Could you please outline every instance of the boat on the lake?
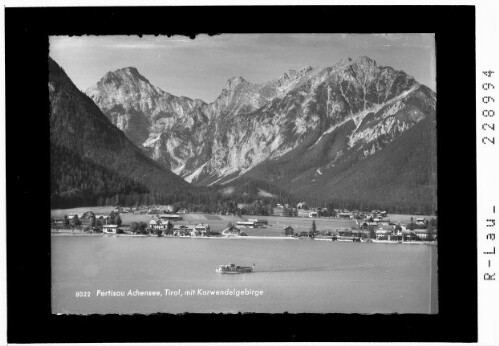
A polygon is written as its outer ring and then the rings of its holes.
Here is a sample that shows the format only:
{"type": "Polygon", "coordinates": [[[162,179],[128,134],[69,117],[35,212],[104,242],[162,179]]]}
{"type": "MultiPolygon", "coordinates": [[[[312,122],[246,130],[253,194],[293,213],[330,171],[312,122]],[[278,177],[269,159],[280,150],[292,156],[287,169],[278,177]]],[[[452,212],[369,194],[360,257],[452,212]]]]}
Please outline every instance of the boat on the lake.
{"type": "Polygon", "coordinates": [[[255,265],[254,263],[251,267],[249,266],[238,266],[234,264],[230,263],[232,264],[224,265],[220,265],[216,270],[217,273],[222,274],[233,274],[246,273],[253,272],[255,265]]]}
{"type": "MultiPolygon", "coordinates": [[[[344,236],[337,236],[336,239],[336,241],[341,242],[361,242],[361,238],[360,237],[344,236]]],[[[334,239],[333,240],[334,242],[334,239]]]]}

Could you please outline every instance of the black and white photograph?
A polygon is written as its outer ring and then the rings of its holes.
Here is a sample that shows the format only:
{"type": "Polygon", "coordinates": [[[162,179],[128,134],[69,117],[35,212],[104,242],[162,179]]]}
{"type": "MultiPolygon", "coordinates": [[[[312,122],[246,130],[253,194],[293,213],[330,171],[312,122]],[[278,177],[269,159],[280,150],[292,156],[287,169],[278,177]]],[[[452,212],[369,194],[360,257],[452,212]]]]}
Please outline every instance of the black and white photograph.
{"type": "Polygon", "coordinates": [[[499,205],[494,191],[496,146],[497,57],[479,48],[493,41],[496,22],[482,19],[489,6],[384,6],[370,1],[357,5],[170,4],[106,5],[89,3],[79,7],[6,7],[5,13],[5,77],[5,131],[0,123],[0,156],[5,153],[6,179],[0,178],[0,195],[5,195],[6,263],[7,342],[11,344],[275,343],[471,343],[494,344],[496,302],[491,293],[497,288],[495,218],[499,205]]]}
{"type": "Polygon", "coordinates": [[[435,35],[430,33],[346,34],[249,34],[186,35],[151,35],[49,36],[49,48],[51,259],[52,314],[253,313],[438,314],[438,246],[436,92],[436,64],[435,35]]]}

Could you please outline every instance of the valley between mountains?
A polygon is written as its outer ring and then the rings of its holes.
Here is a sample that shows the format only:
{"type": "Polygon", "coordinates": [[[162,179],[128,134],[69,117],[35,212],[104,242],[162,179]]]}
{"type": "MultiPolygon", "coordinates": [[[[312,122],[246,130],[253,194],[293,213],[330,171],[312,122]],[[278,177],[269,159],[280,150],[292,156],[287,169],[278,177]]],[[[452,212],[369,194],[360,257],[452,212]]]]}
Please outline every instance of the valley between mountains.
{"type": "Polygon", "coordinates": [[[240,76],[229,78],[216,99],[211,103],[183,96],[175,96],[155,86],[134,67],[127,67],[107,73],[84,93],[78,90],[55,61],[50,60],[49,90],[51,105],[51,142],[53,150],[66,156],[64,160],[53,159],[53,203],[65,203],[77,199],[78,203],[106,203],[105,198],[116,198],[125,203],[135,203],[137,198],[169,203],[182,200],[186,203],[209,205],[208,209],[218,209],[221,200],[253,202],[259,199],[328,204],[356,208],[378,208],[404,212],[434,214],[437,208],[436,119],[436,93],[404,72],[380,65],[368,57],[343,60],[323,68],[307,66],[300,70],[290,70],[273,80],[258,84],[246,80],[240,76]],[[74,161],[74,170],[80,178],[69,178],[60,167],[74,161]],[[94,176],[79,173],[88,170],[89,165],[97,165],[94,176]]]}

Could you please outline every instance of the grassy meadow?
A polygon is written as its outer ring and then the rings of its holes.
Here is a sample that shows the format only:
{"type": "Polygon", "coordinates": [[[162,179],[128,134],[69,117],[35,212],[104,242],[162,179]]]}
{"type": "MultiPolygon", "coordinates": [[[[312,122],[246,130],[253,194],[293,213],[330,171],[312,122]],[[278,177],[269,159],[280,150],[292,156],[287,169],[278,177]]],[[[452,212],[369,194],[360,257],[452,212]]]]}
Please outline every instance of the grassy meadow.
{"type": "MultiPolygon", "coordinates": [[[[247,218],[263,219],[268,221],[268,228],[243,228],[244,232],[251,236],[282,236],[285,228],[289,226],[293,227],[296,233],[310,230],[312,224],[312,220],[315,220],[318,231],[330,231],[348,228],[356,225],[355,220],[334,218],[311,218],[305,217],[306,213],[300,214],[304,217],[263,216],[242,216],[241,218],[234,216],[211,214],[191,213],[182,215],[183,220],[174,222],[174,224],[185,225],[189,225],[201,223],[209,224],[212,231],[220,232],[226,228],[229,222],[243,221],[247,218]]],[[[67,209],[55,209],[51,211],[52,217],[61,218],[65,215],[83,213],[88,211],[92,211],[97,214],[107,214],[116,208],[110,206],[104,207],[87,207],[67,209]]],[[[125,227],[129,225],[133,222],[148,222],[153,219],[153,215],[143,214],[122,213],[121,215],[122,222],[125,227]]],[[[410,222],[411,217],[415,218],[422,217],[431,218],[431,216],[390,214],[385,218],[395,222],[407,223],[410,222]]]]}
{"type": "MultiPolygon", "coordinates": [[[[243,221],[247,218],[263,219],[268,221],[268,227],[255,229],[247,228],[241,229],[249,235],[258,236],[282,236],[285,228],[288,226],[294,227],[296,233],[310,230],[312,224],[312,220],[315,220],[317,229],[321,231],[324,230],[332,230],[345,228],[349,228],[355,224],[354,220],[349,220],[329,218],[319,218],[313,219],[302,217],[260,216],[242,216],[242,217],[212,214],[191,213],[182,215],[183,220],[174,222],[174,224],[185,225],[189,225],[201,223],[209,224],[212,231],[219,232],[223,231],[227,226],[229,222],[243,221]]],[[[109,213],[116,208],[113,207],[82,207],[84,208],[61,209],[55,209],[51,211],[51,216],[55,218],[62,218],[66,215],[83,213],[88,211],[92,211],[97,214],[102,214],[109,213]]],[[[148,222],[153,219],[153,215],[143,214],[122,213],[120,216],[122,220],[122,225],[126,227],[133,222],[148,222]]]]}

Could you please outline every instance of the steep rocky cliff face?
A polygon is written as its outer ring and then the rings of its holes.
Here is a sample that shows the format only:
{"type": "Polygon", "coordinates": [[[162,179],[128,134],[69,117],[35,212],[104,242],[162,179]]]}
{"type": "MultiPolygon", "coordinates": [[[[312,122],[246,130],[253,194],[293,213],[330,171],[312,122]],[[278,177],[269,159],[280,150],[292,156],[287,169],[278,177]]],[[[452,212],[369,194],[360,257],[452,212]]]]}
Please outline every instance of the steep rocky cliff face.
{"type": "MultiPolygon", "coordinates": [[[[190,185],[168,170],[162,167],[131,142],[121,131],[112,124],[90,98],[78,90],[60,66],[53,60],[49,58],[49,97],[51,109],[50,116],[50,140],[53,148],[60,148],[59,152],[75,156],[78,162],[90,162],[93,166],[97,165],[108,171],[138,182],[151,190],[185,191],[190,189],[190,185]]],[[[65,177],[70,180],[76,177],[70,177],[65,177]]],[[[81,184],[86,185],[83,179],[81,184]]],[[[54,177],[55,180],[62,177],[54,177]]]]}
{"type": "MultiPolygon", "coordinates": [[[[381,66],[366,56],[354,60],[348,59],[326,68],[306,67],[299,71],[289,71],[279,78],[262,84],[252,84],[241,77],[229,78],[219,97],[210,104],[184,97],[176,97],[155,87],[134,68],[127,68],[108,73],[87,93],[113,123],[123,130],[132,141],[143,148],[150,156],[190,182],[202,185],[235,183],[243,175],[276,182],[292,190],[297,182],[307,187],[315,177],[324,176],[345,162],[356,162],[364,160],[382,150],[414,126],[435,113],[436,94],[404,72],[381,66]]],[[[434,133],[428,136],[434,139],[434,133]]]]}
{"type": "Polygon", "coordinates": [[[203,139],[208,125],[208,119],[202,110],[205,103],[200,100],[193,100],[186,97],[176,97],[154,86],[133,67],[128,67],[113,72],[109,72],[93,87],[86,92],[106,115],[110,121],[125,133],[130,140],[143,149],[154,159],[178,174],[182,172],[187,159],[202,154],[203,139]]]}

